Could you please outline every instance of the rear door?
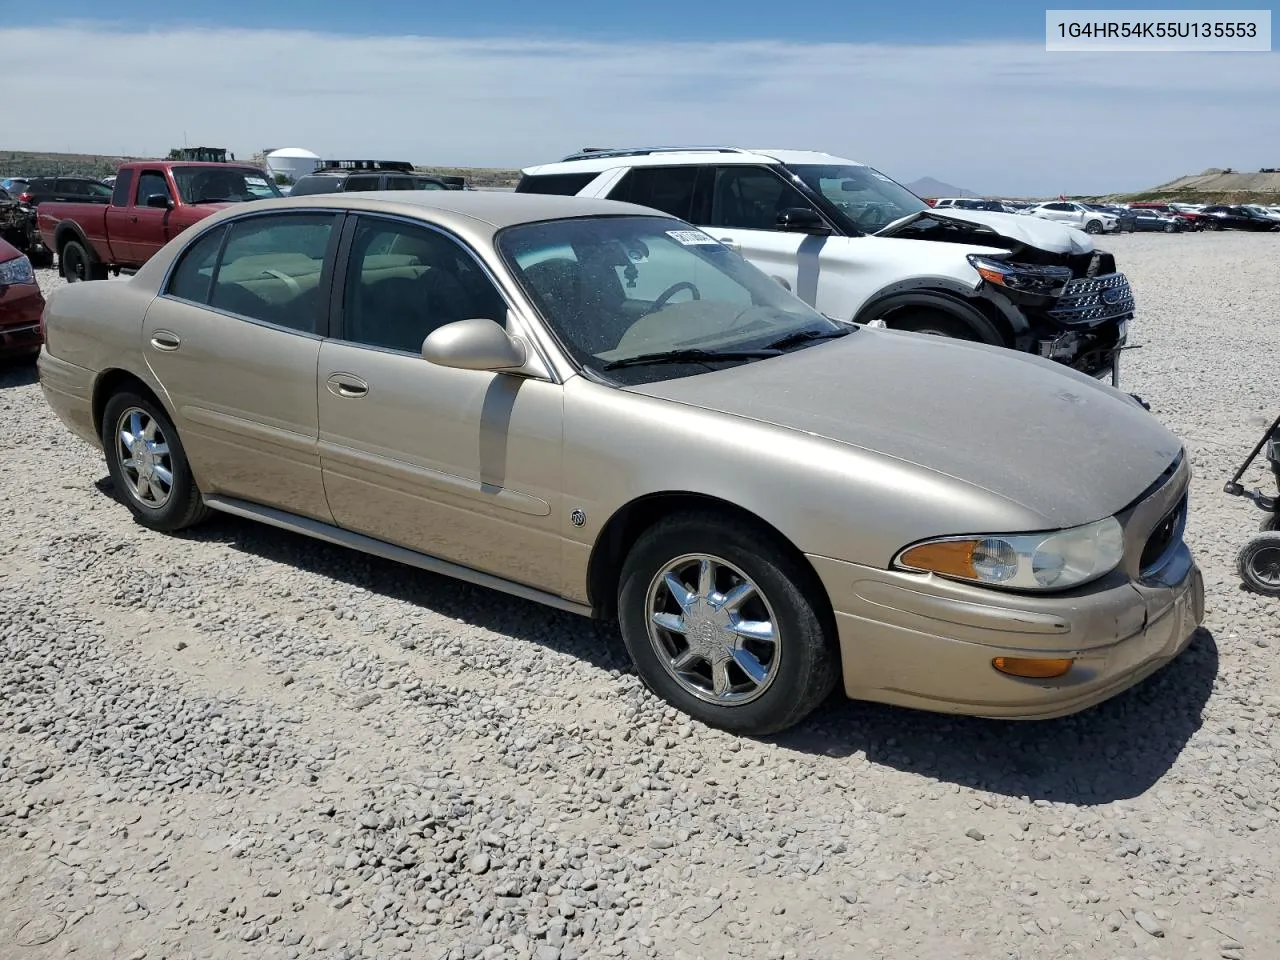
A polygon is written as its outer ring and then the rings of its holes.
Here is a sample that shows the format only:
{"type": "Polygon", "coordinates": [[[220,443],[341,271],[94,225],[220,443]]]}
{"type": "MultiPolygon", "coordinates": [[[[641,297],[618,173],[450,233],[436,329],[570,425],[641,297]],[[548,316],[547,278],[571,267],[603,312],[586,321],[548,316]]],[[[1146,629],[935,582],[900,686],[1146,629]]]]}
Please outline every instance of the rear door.
{"type": "Polygon", "coordinates": [[[322,337],[327,331],[333,258],[342,214],[289,211],[242,217],[200,235],[179,259],[164,293],[149,308],[144,319],[143,348],[146,360],[166,392],[200,484],[206,492],[255,502],[331,523],[320,472],[316,399],[316,371],[322,337]]]}

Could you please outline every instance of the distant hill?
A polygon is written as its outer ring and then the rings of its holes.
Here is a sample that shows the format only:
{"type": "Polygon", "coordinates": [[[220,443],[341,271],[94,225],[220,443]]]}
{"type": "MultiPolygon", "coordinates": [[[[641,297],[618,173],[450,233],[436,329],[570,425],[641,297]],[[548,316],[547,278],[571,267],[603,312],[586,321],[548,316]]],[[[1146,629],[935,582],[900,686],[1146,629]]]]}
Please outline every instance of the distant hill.
{"type": "MultiPolygon", "coordinates": [[[[0,178],[12,176],[75,176],[99,178],[115,173],[121,163],[135,160],[158,159],[151,157],[80,154],[34,151],[16,151],[0,149],[0,178]]],[[[519,179],[520,170],[497,168],[478,168],[439,166],[417,166],[420,171],[443,175],[463,176],[475,187],[513,187],[519,179]]],[[[260,158],[239,157],[241,162],[261,162],[260,158]]]]}
{"type": "Polygon", "coordinates": [[[944,198],[977,197],[976,193],[938,180],[931,177],[924,177],[906,185],[907,189],[922,198],[944,198]]]}
{"type": "Polygon", "coordinates": [[[1199,174],[1187,175],[1138,193],[1116,195],[1115,199],[1130,201],[1165,200],[1208,203],[1246,203],[1255,202],[1273,204],[1280,201],[1280,169],[1252,172],[1213,168],[1199,174]]]}

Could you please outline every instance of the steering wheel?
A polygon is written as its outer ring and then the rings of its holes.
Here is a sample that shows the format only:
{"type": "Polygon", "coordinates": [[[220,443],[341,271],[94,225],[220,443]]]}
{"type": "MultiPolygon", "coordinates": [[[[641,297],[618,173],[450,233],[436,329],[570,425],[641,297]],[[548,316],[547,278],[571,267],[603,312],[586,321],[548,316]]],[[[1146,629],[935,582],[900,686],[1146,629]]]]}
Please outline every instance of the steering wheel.
{"type": "Polygon", "coordinates": [[[870,226],[883,223],[882,219],[887,205],[883,203],[872,202],[866,205],[866,206],[857,219],[859,226],[870,226]]]}
{"type": "Polygon", "coordinates": [[[700,300],[700,292],[696,286],[692,283],[687,281],[681,281],[673,284],[665,290],[655,302],[652,312],[656,312],[664,308],[669,300],[677,293],[684,289],[688,289],[691,293],[694,301],[700,300]]]}

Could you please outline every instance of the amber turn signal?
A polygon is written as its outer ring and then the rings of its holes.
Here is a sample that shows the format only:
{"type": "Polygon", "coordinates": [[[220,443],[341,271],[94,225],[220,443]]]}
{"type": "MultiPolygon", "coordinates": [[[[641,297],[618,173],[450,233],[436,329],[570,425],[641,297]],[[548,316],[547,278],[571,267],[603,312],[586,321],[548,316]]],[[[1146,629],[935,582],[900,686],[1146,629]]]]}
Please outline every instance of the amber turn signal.
{"type": "Polygon", "coordinates": [[[1051,679],[1063,676],[1070,670],[1074,663],[1074,659],[1042,659],[997,657],[992,660],[992,665],[997,671],[1015,677],[1035,679],[1051,679]]]}

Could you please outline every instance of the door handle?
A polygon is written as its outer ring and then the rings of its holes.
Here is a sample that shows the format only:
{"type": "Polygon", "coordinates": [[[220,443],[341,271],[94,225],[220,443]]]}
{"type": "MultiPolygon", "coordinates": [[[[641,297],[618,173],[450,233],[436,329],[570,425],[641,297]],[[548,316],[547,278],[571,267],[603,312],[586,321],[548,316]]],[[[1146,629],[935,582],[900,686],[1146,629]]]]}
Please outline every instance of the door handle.
{"type": "Polygon", "coordinates": [[[138,219],[137,215],[131,215],[130,219],[132,223],[137,223],[138,219]]]}
{"type": "Polygon", "coordinates": [[[741,252],[741,246],[730,237],[722,237],[719,242],[732,251],[739,253],[741,252]]]}
{"type": "Polygon", "coordinates": [[[168,351],[175,351],[181,346],[181,340],[177,335],[171,332],[163,330],[157,330],[153,335],[150,342],[153,347],[159,350],[168,351]]]}
{"type": "Polygon", "coordinates": [[[370,390],[368,384],[360,378],[350,374],[336,373],[327,378],[326,386],[329,391],[336,396],[343,398],[360,398],[366,396],[370,390]]]}

